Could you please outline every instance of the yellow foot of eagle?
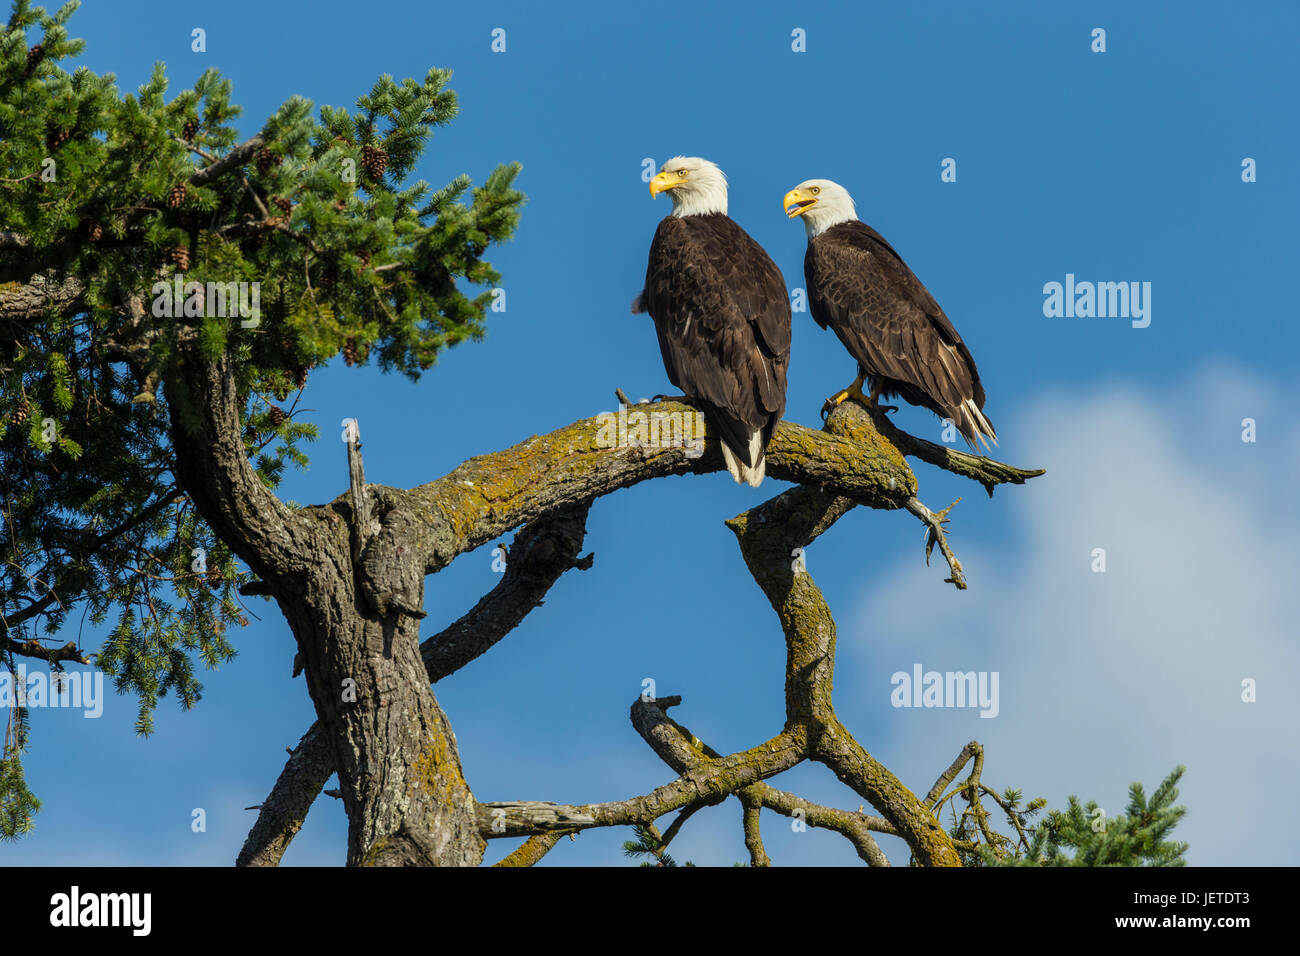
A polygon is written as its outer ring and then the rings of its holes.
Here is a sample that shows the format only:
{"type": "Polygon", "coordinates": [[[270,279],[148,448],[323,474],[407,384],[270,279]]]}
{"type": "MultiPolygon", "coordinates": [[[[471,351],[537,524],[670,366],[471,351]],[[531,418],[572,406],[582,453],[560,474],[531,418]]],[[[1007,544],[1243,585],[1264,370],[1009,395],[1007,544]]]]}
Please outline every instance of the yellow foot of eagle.
{"type": "Polygon", "coordinates": [[[833,410],[844,402],[851,399],[869,409],[878,408],[883,411],[898,411],[896,406],[878,404],[879,389],[874,389],[870,397],[861,390],[865,377],[859,376],[851,385],[827,399],[822,408],[821,415],[823,420],[827,419],[833,410]]]}

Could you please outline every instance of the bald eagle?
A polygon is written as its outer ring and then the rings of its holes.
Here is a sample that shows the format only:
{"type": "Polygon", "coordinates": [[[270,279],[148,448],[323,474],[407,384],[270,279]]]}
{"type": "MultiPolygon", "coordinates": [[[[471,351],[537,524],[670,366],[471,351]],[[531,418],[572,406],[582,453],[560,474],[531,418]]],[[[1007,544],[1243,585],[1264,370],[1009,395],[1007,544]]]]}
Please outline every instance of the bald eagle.
{"type": "Polygon", "coordinates": [[[937,302],[889,243],[875,230],[857,218],[852,197],[842,186],[822,178],[803,182],[784,196],[784,207],[789,218],[802,217],[808,238],[804,268],[811,314],[822,328],[831,327],[858,364],[858,376],[854,383],[826,401],[827,411],[850,397],[872,406],[880,396],[897,396],[952,421],[973,450],[979,451],[975,441],[997,443],[993,426],[983,414],[985,395],[972,355],[937,302]],[[860,391],[864,380],[870,382],[870,398],[860,391]]]}
{"type": "Polygon", "coordinates": [[[650,182],[651,197],[667,190],[673,203],[672,212],[659,223],[650,249],[644,289],[633,304],[633,312],[648,312],[654,322],[667,375],[719,433],[725,463],[734,480],[758,487],[765,474],[765,450],[784,411],[791,336],[791,310],[783,275],[761,246],[727,216],[727,183],[720,168],[700,158],[678,157],[668,160],[650,182]]]}

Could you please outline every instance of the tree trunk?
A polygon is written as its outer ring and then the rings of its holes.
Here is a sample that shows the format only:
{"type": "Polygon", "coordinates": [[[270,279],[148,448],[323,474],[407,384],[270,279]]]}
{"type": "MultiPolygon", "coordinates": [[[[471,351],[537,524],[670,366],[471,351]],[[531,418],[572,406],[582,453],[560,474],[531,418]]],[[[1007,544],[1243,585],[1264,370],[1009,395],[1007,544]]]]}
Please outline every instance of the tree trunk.
{"type": "Polygon", "coordinates": [[[181,376],[172,376],[168,391],[179,479],[201,515],[269,587],[294,632],[317,713],[331,741],[349,825],[349,865],[477,865],[486,847],[479,835],[473,795],[463,777],[454,734],[432,692],[419,645],[419,621],[423,616],[424,557],[405,544],[411,517],[377,503],[373,528],[360,528],[343,501],[324,508],[290,510],[267,489],[248,462],[239,427],[240,398],[224,361],[192,360],[181,376]]]}
{"type": "Polygon", "coordinates": [[[324,575],[309,582],[306,598],[279,602],[299,644],[311,697],[331,743],[349,823],[348,865],[478,865],[486,847],[478,832],[474,798],[463,776],[454,733],[432,690],[419,646],[419,618],[400,611],[381,619],[351,582],[324,575]]]}

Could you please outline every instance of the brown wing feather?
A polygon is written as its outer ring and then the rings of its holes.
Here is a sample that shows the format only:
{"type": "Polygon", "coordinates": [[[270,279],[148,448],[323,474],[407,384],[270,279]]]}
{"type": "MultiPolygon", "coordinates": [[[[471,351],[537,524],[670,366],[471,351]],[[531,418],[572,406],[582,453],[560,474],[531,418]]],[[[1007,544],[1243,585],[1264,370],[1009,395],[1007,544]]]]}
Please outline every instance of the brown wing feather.
{"type": "Polygon", "coordinates": [[[972,355],[937,302],[884,237],[863,222],[853,221],[832,227],[810,240],[804,261],[811,313],[820,326],[832,328],[869,379],[887,396],[897,395],[953,421],[972,446],[981,434],[996,438],[987,419],[978,420],[964,404],[969,400],[981,411],[986,398],[972,355]]]}
{"type": "Polygon", "coordinates": [[[749,436],[760,430],[764,450],[785,409],[786,376],[790,349],[790,307],[783,276],[762,247],[726,215],[667,217],[660,224],[652,241],[642,302],[654,321],[668,379],[697,402],[732,450],[750,466],[749,436]]]}

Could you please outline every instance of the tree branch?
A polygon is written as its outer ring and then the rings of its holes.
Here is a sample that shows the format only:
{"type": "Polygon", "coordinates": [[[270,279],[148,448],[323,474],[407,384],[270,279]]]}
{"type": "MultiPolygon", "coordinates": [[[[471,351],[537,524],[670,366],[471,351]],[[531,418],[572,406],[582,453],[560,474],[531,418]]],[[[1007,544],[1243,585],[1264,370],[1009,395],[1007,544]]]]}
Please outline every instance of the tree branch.
{"type": "Polygon", "coordinates": [[[572,568],[585,569],[592,567],[592,554],[581,560],[576,557],[582,548],[590,503],[584,503],[555,512],[527,526],[517,533],[508,553],[507,565],[501,581],[466,614],[441,632],[421,644],[431,681],[436,682],[480,656],[511,632],[533,609],[542,605],[545,595],[564,572],[572,568]]]}
{"type": "Polygon", "coordinates": [[[337,537],[339,518],[334,514],[332,523],[317,510],[290,511],[257,475],[243,445],[240,404],[235,377],[225,354],[213,361],[194,353],[185,356],[176,372],[167,377],[166,388],[179,483],[189,491],[204,518],[258,576],[269,583],[312,570],[302,562],[308,553],[322,560],[336,550],[322,540],[337,537]],[[320,543],[308,546],[306,539],[316,538],[320,543]]]}
{"type": "MultiPolygon", "coordinates": [[[[882,818],[826,807],[775,788],[763,781],[738,791],[736,795],[747,809],[751,806],[766,808],[790,817],[798,815],[809,825],[839,832],[853,843],[860,857],[871,866],[889,866],[889,861],[871,836],[872,830],[898,836],[897,828],[882,818]]],[[[655,751],[675,772],[699,768],[722,756],[700,740],[687,728],[666,716],[666,710],[682,703],[679,696],[657,698],[654,702],[638,701],[633,708],[633,724],[655,751]],[[670,726],[676,733],[663,732],[670,726]],[[660,732],[653,734],[648,732],[652,727],[660,732]]],[[[753,851],[750,841],[750,823],[746,823],[747,846],[753,851]]],[[[669,829],[672,834],[680,825],[680,819],[669,829]]]]}
{"type": "Polygon", "coordinates": [[[37,319],[51,306],[62,315],[78,310],[84,306],[85,287],[81,281],[71,277],[61,280],[54,280],[44,274],[29,277],[23,276],[24,281],[0,281],[0,321],[21,322],[37,319]]]}
{"type": "MultiPolygon", "coordinates": [[[[397,507],[415,512],[427,533],[421,545],[426,549],[428,573],[435,573],[457,556],[558,508],[579,504],[650,479],[686,474],[705,474],[725,468],[715,433],[708,431],[705,453],[692,459],[683,447],[619,447],[617,417],[608,412],[606,417],[590,418],[503,451],[471,459],[442,478],[411,490],[379,489],[375,492],[397,507]]],[[[837,410],[840,427],[834,435],[786,422],[780,424],[767,451],[767,474],[775,478],[828,489],[874,508],[899,509],[916,492],[915,479],[900,453],[880,437],[863,412],[837,410]]],[[[682,403],[667,402],[628,410],[629,423],[635,413],[695,416],[695,409],[682,403]]]]}
{"type": "Polygon", "coordinates": [[[238,168],[251,160],[256,152],[265,145],[265,136],[260,133],[235,147],[217,161],[195,172],[189,179],[189,184],[193,186],[203,186],[220,177],[232,169],[238,168]]]}
{"type": "Polygon", "coordinates": [[[687,806],[715,802],[743,787],[786,770],[799,762],[806,744],[798,732],[785,731],[757,747],[709,762],[705,767],[688,770],[673,781],[645,795],[608,803],[573,805],[528,801],[478,803],[479,833],[485,839],[528,835],[553,830],[575,830],[653,822],[664,814],[687,806]]]}
{"type": "Polygon", "coordinates": [[[762,804],[754,794],[752,788],[747,788],[738,794],[743,806],[742,822],[746,846],[750,854],[751,867],[771,867],[771,861],[765,850],[762,839],[760,821],[762,804]]]}
{"type": "Polygon", "coordinates": [[[336,768],[329,740],[317,720],[302,738],[286,764],[269,795],[260,807],[258,817],[249,833],[236,861],[236,866],[278,866],[291,841],[301,828],[311,806],[336,768]]]}
{"type": "Polygon", "coordinates": [[[570,835],[578,831],[553,830],[533,835],[520,846],[493,866],[506,868],[517,867],[531,867],[543,857],[566,835],[570,835]]]}
{"type": "Polygon", "coordinates": [[[981,482],[991,498],[996,486],[1003,483],[1024,484],[1028,479],[1045,474],[1045,469],[1027,470],[1004,464],[982,456],[973,455],[915,437],[897,428],[881,408],[868,409],[877,430],[883,437],[907,456],[914,457],[954,473],[981,482]]]}
{"type": "MultiPolygon", "coordinates": [[[[828,491],[805,487],[792,489],[727,522],[736,534],[747,566],[781,620],[787,643],[786,688],[787,726],[803,727],[812,745],[808,756],[829,766],[837,776],[876,807],[903,838],[923,865],[960,866],[960,860],[950,838],[923,804],[893,774],[861,747],[835,716],[831,699],[836,633],[833,615],[807,570],[802,551],[854,504],[828,491]]],[[[828,418],[827,427],[832,428],[852,403],[844,403],[828,418]]],[[[855,405],[848,414],[866,416],[855,405]]]]}
{"type": "Polygon", "coordinates": [[[48,663],[67,661],[83,664],[90,664],[89,659],[84,656],[75,642],[70,641],[60,648],[48,648],[37,640],[31,640],[22,642],[5,637],[0,639],[0,649],[4,652],[46,661],[48,663]]]}
{"type": "Polygon", "coordinates": [[[960,771],[965,764],[980,746],[977,741],[971,741],[965,745],[951,764],[938,778],[927,794],[924,800],[927,806],[933,808],[947,787],[960,771]]]}
{"type": "Polygon", "coordinates": [[[914,497],[909,499],[905,506],[907,510],[918,517],[928,528],[925,544],[925,559],[928,567],[933,548],[937,543],[950,568],[951,576],[944,581],[954,584],[957,589],[962,590],[967,588],[963,569],[949,545],[944,527],[948,521],[948,514],[958,501],[939,512],[933,512],[914,497]]]}

